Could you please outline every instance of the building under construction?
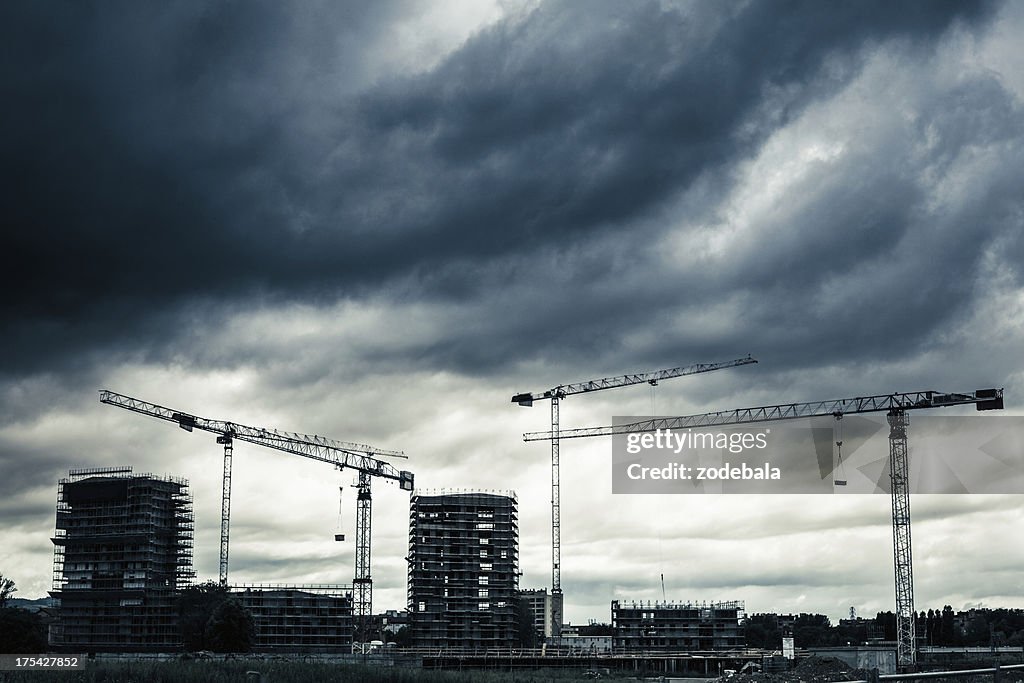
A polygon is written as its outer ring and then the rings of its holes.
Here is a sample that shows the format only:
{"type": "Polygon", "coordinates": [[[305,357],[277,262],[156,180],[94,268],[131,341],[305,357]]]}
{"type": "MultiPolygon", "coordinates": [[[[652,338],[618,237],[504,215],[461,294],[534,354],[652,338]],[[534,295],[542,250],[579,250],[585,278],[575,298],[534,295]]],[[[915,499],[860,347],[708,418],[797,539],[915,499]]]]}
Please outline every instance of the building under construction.
{"type": "Polygon", "coordinates": [[[350,652],[353,641],[353,603],[351,586],[237,586],[231,593],[253,617],[255,632],[251,649],[258,652],[339,652],[350,652]]]}
{"type": "Polygon", "coordinates": [[[193,515],[187,480],[133,473],[130,467],[73,470],[58,485],[52,597],[59,601],[58,617],[50,632],[51,646],[66,651],[165,651],[181,648],[176,597],[193,577],[192,564],[193,515]]]}
{"type": "Polygon", "coordinates": [[[740,649],[746,644],[741,623],[745,615],[743,601],[710,603],[704,602],[641,602],[611,601],[612,624],[614,629],[613,649],[617,652],[668,651],[706,651],[740,649]]]}
{"type": "Polygon", "coordinates": [[[408,601],[414,645],[424,647],[481,649],[513,646],[518,639],[518,534],[517,499],[514,493],[455,492],[426,495],[417,492],[411,496],[408,601]]]}

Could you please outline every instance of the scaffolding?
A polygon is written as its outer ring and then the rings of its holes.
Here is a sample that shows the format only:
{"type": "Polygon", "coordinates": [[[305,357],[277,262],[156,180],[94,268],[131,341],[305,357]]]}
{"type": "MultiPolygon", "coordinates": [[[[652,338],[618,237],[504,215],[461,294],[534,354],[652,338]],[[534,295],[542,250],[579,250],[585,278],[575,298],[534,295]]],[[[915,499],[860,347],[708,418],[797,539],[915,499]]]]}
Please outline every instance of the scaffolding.
{"type": "Polygon", "coordinates": [[[133,473],[130,467],[71,470],[58,484],[54,546],[52,597],[58,602],[58,617],[50,633],[50,644],[57,649],[83,651],[149,651],[176,649],[181,646],[176,598],[193,578],[192,559],[194,520],[187,480],[133,473]]]}
{"type": "Polygon", "coordinates": [[[232,586],[231,593],[252,616],[255,628],[253,651],[275,653],[328,652],[350,652],[353,641],[353,588],[349,585],[279,585],[254,584],[232,586]]]}
{"type": "Polygon", "coordinates": [[[519,577],[517,500],[514,493],[470,492],[446,492],[433,496],[413,492],[410,508],[409,599],[408,604],[414,644],[419,647],[481,649],[513,646],[518,638],[518,581],[519,577]]]}
{"type": "Polygon", "coordinates": [[[614,629],[613,649],[618,652],[670,651],[674,652],[734,650],[745,647],[745,637],[741,624],[745,614],[743,601],[712,602],[621,601],[611,601],[612,624],[614,629]]]}

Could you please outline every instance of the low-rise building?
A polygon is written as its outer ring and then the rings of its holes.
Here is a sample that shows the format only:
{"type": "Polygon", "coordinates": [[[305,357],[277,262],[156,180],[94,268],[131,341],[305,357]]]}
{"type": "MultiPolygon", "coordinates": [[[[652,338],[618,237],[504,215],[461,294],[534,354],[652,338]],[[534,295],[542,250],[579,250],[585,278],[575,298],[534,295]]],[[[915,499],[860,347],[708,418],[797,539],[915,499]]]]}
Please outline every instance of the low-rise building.
{"type": "Polygon", "coordinates": [[[617,652],[668,651],[706,651],[739,649],[745,646],[744,632],[741,623],[744,617],[744,603],[740,601],[711,603],[705,602],[629,602],[616,600],[611,603],[612,624],[614,629],[613,648],[617,652]]]}
{"type": "Polygon", "coordinates": [[[350,586],[256,586],[236,586],[231,593],[254,618],[255,633],[252,650],[259,652],[349,652],[353,642],[352,590],[350,586]]]}

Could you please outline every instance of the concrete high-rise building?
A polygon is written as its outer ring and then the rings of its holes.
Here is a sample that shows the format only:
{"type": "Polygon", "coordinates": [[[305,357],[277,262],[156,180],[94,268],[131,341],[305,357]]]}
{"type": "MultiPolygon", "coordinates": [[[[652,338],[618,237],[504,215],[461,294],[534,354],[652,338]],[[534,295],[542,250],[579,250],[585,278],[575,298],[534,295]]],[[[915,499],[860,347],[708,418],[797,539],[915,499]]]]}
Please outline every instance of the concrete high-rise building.
{"type": "Polygon", "coordinates": [[[443,492],[433,496],[417,492],[411,497],[408,603],[414,646],[477,649],[514,646],[518,639],[518,534],[517,501],[515,494],[443,492]]]}
{"type": "Polygon", "coordinates": [[[745,614],[743,601],[709,603],[643,602],[611,601],[612,624],[614,629],[613,647],[616,652],[659,651],[705,651],[738,649],[744,647],[745,641],[742,624],[745,614]]]}
{"type": "Polygon", "coordinates": [[[175,597],[193,579],[192,562],[193,515],[187,480],[132,473],[131,467],[72,470],[58,486],[52,597],[58,601],[58,617],[50,632],[51,646],[67,651],[112,651],[173,650],[181,646],[175,597]]]}

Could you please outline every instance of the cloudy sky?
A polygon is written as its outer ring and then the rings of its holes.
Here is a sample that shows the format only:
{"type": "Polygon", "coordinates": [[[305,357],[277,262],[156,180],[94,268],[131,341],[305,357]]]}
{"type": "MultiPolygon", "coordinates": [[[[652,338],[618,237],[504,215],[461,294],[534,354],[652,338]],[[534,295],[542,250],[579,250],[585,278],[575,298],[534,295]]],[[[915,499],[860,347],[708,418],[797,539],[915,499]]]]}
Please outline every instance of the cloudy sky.
{"type": "MultiPolygon", "coordinates": [[[[191,479],[197,518],[196,567],[201,579],[217,576],[221,452],[213,438],[99,404],[102,387],[201,415],[403,449],[420,488],[514,489],[520,501],[522,586],[543,587],[550,582],[549,454],[545,443],[523,443],[521,433],[545,429],[548,406],[514,407],[510,395],[608,375],[756,355],[759,365],[565,400],[563,426],[608,425],[614,415],[670,414],[921,389],[957,391],[1006,386],[1007,414],[1024,414],[1024,209],[1024,55],[1024,4],[1013,2],[463,2],[2,3],[4,268],[0,310],[0,572],[17,580],[24,598],[49,589],[56,482],[70,467],[118,465],[191,479]]],[[[563,582],[568,620],[608,620],[610,599],[659,599],[662,572],[669,599],[745,600],[748,611],[873,612],[894,607],[888,499],[884,496],[612,496],[610,439],[590,439],[563,445],[563,582]]],[[[346,471],[241,443],[236,447],[231,554],[232,581],[348,583],[353,573],[353,544],[332,542],[339,526],[353,538],[354,501],[346,471]]],[[[1021,496],[914,496],[917,607],[1024,606],[1021,496]]],[[[409,494],[379,482],[374,501],[375,609],[404,607],[409,494]]]]}

